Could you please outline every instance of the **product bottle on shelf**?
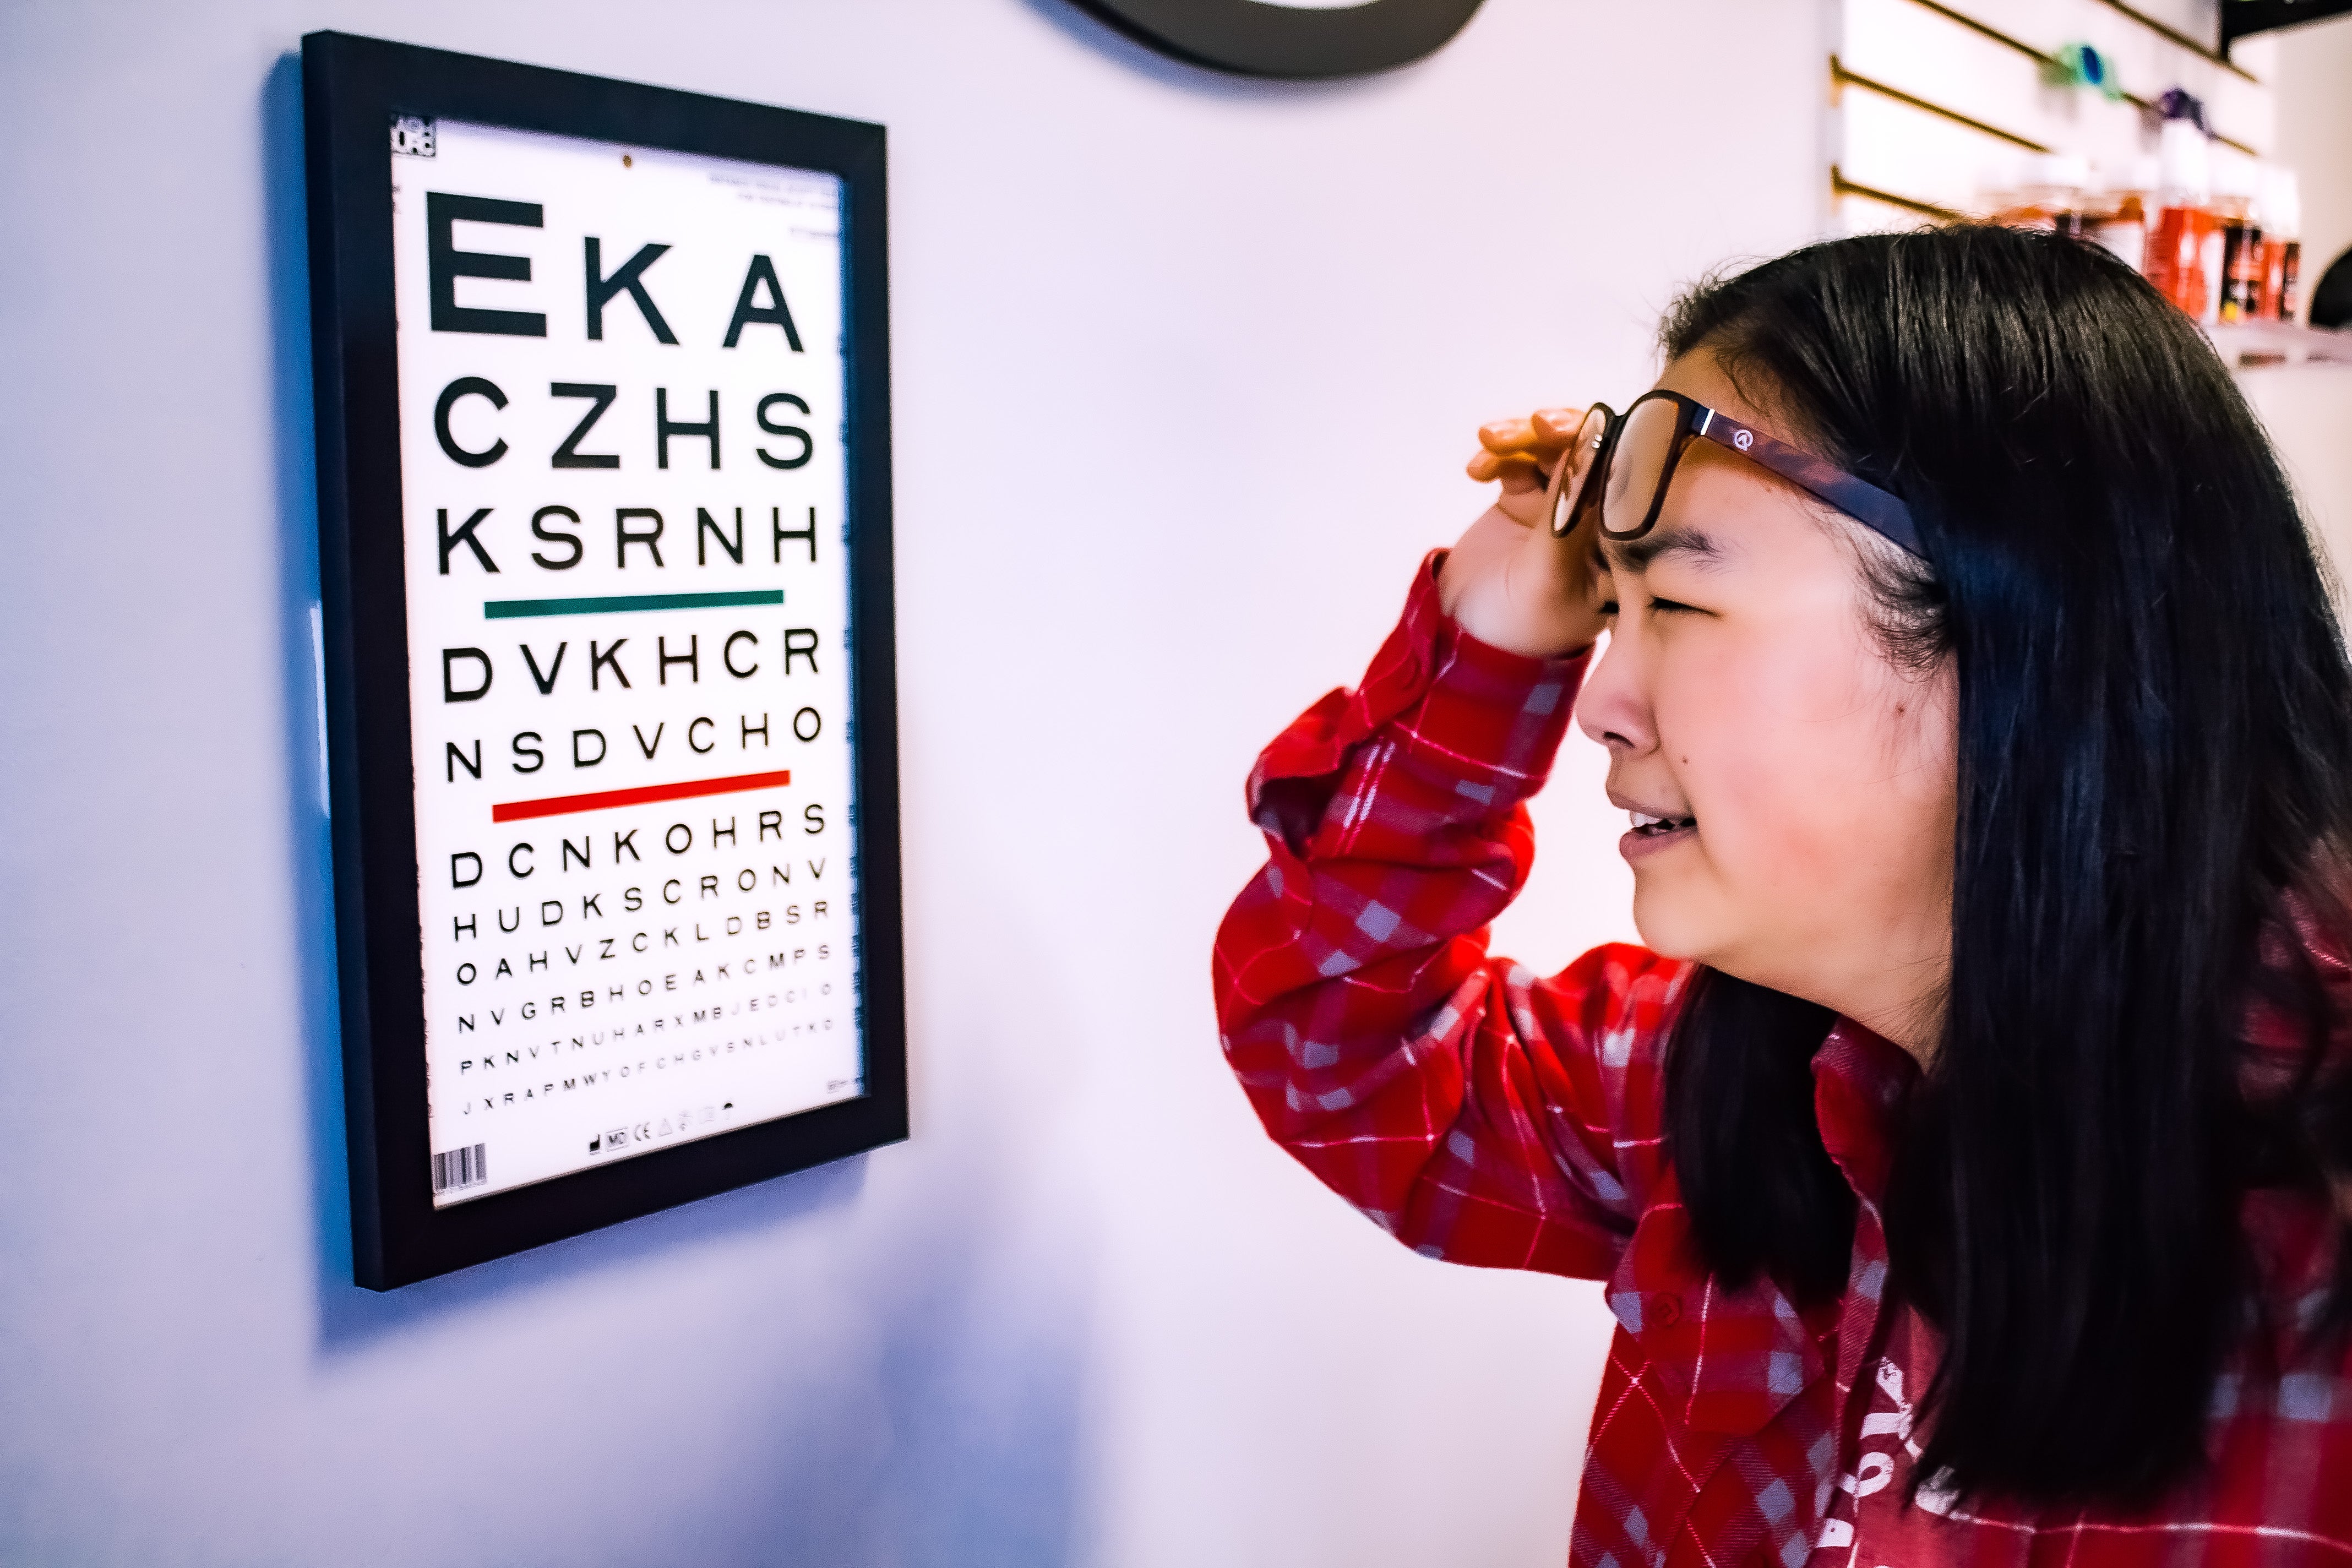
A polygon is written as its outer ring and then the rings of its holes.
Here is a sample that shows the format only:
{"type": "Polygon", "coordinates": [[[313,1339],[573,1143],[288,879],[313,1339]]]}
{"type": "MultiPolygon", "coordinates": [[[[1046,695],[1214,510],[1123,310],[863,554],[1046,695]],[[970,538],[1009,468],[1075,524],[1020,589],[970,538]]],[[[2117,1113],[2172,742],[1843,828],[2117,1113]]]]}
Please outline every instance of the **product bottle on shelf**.
{"type": "Polygon", "coordinates": [[[2297,320],[2300,305],[2298,295],[2300,207],[2297,176],[2294,171],[2274,167],[2265,170],[2261,198],[2264,238],[2263,247],[2263,279],[2258,310],[2260,318],[2290,321],[2297,320]]]}
{"type": "Polygon", "coordinates": [[[2183,113],[2162,122],[2159,147],[2159,187],[2155,214],[2149,227],[2143,271],[2158,290],[2193,318],[2204,320],[2215,282],[2208,272],[2208,242],[2218,238],[2210,201],[2210,149],[2207,135],[2194,119],[2183,113]]]}
{"type": "Polygon", "coordinates": [[[2144,270],[2147,247],[2148,217],[2160,181],[2158,160],[2151,155],[2143,155],[2124,165],[2104,167],[2104,188],[2091,226],[2091,237],[2137,270],[2144,270]]]}
{"type": "Polygon", "coordinates": [[[2264,259],[2263,233],[2255,205],[2263,167],[2252,159],[2241,157],[2218,162],[2214,171],[2216,192],[2212,204],[2219,244],[2218,257],[2210,283],[2217,294],[2212,319],[2228,323],[2259,319],[2264,259]]]}

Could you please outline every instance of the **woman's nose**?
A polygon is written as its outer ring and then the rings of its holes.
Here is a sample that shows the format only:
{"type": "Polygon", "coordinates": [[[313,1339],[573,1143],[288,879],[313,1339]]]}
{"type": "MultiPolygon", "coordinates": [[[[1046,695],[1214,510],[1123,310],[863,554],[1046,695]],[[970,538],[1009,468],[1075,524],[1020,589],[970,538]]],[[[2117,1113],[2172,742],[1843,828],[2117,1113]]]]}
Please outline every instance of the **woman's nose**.
{"type": "Polygon", "coordinates": [[[1654,730],[1641,663],[1634,643],[1612,631],[1580,694],[1576,721],[1590,738],[1612,749],[1638,754],[1654,746],[1654,730]]]}

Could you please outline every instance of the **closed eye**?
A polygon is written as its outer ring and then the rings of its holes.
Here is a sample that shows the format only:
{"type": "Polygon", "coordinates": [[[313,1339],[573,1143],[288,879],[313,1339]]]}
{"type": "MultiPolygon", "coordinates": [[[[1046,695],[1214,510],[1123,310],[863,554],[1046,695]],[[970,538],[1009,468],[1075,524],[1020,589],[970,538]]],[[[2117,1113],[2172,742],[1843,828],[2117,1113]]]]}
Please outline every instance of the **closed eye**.
{"type": "MultiPolygon", "coordinates": [[[[1652,614],[1668,614],[1682,613],[1696,615],[1709,614],[1696,606],[1660,597],[1652,597],[1646,601],[1646,607],[1652,614]]],[[[1622,612],[1617,599],[1612,598],[1602,602],[1598,608],[1603,619],[1613,619],[1622,612]]]]}

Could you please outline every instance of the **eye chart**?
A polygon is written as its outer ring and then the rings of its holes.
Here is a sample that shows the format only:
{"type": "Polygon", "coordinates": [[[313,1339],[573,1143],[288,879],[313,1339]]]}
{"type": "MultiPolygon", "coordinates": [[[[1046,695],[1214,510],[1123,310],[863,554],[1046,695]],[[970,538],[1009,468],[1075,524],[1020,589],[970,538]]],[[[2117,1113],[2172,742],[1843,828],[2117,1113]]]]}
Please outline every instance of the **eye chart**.
{"type": "Polygon", "coordinates": [[[389,1285],[904,1135],[892,742],[878,128],[322,34],[305,47],[313,133],[313,280],[320,280],[322,558],[348,1067],[367,1080],[353,1108],[354,1236],[362,1283],[389,1285]]]}

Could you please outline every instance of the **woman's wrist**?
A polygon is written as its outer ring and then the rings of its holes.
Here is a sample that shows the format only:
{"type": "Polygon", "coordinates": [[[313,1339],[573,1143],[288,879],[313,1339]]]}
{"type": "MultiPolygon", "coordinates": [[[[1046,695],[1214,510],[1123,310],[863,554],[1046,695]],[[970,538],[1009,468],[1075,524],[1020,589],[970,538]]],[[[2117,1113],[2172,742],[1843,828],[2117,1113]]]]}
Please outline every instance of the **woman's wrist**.
{"type": "Polygon", "coordinates": [[[1589,584],[1559,571],[1553,551],[1526,549],[1527,531],[1496,509],[1479,520],[1438,565],[1438,606],[1463,631],[1483,644],[1523,657],[1552,660],[1578,656],[1593,646],[1604,626],[1589,584]]]}

